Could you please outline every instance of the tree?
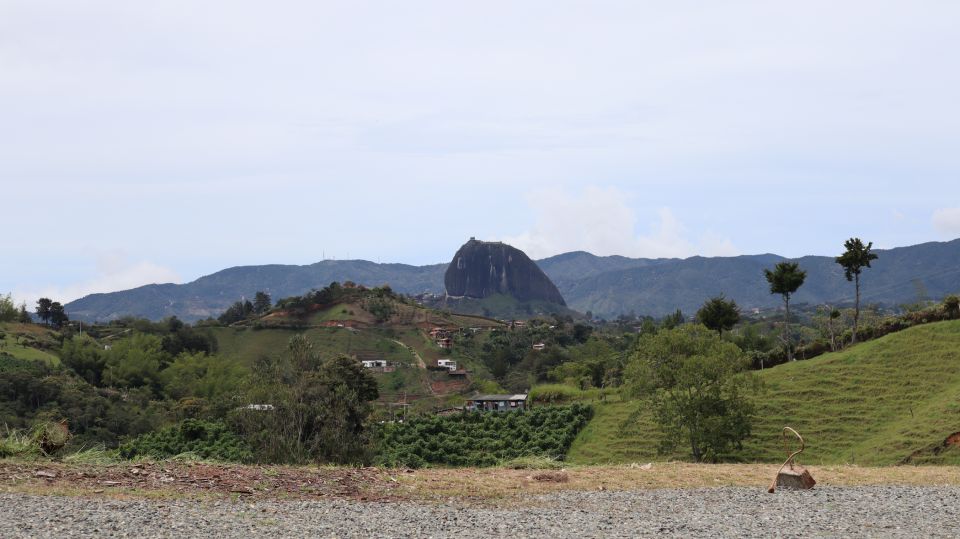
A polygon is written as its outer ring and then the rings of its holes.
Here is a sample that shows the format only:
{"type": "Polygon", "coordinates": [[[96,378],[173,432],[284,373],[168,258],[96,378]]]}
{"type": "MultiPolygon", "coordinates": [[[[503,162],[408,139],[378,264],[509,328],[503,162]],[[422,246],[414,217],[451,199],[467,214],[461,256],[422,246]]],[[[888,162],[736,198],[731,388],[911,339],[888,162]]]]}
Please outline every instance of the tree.
{"type": "Polygon", "coordinates": [[[865,246],[859,238],[849,238],[844,244],[846,251],[834,260],[844,268],[846,280],[855,282],[855,305],[854,322],[851,342],[856,344],[860,309],[860,275],[863,269],[871,267],[871,261],[877,259],[879,256],[871,252],[872,242],[865,246]]]}
{"type": "Polygon", "coordinates": [[[806,272],[800,269],[798,263],[782,262],[777,264],[773,270],[765,269],[764,274],[770,286],[770,294],[780,294],[783,298],[785,307],[784,330],[788,361],[793,361],[792,341],[790,331],[790,318],[789,303],[790,297],[805,282],[806,272]]]}
{"type": "Polygon", "coordinates": [[[696,315],[698,321],[708,328],[718,332],[718,336],[722,336],[722,331],[732,329],[740,319],[740,311],[734,300],[726,300],[722,294],[706,301],[696,315]]]}
{"type": "Polygon", "coordinates": [[[827,325],[830,337],[831,348],[832,352],[837,350],[835,322],[841,318],[842,314],[837,308],[831,308],[827,320],[827,325]]]}
{"type": "Polygon", "coordinates": [[[159,336],[137,333],[132,336],[124,339],[112,345],[110,349],[104,353],[104,367],[102,375],[102,380],[105,385],[124,388],[148,387],[158,395],[162,385],[160,379],[160,372],[165,365],[169,363],[170,357],[162,350],[162,341],[159,336]]]}
{"type": "Polygon", "coordinates": [[[256,292],[253,304],[253,309],[256,314],[263,314],[269,311],[272,306],[272,298],[268,293],[261,291],[256,292]]]}
{"type": "Polygon", "coordinates": [[[247,319],[254,310],[253,304],[248,300],[238,301],[232,305],[222,314],[218,318],[219,322],[227,325],[247,319]]]}
{"type": "Polygon", "coordinates": [[[51,302],[49,310],[49,319],[52,326],[59,329],[69,320],[69,318],[66,313],[63,306],[58,302],[51,302]]]}
{"type": "Polygon", "coordinates": [[[691,455],[695,461],[716,461],[731,457],[732,450],[741,448],[742,442],[751,432],[754,407],[744,393],[756,382],[750,374],[742,374],[749,363],[735,344],[722,341],[715,333],[700,325],[686,325],[679,328],[661,331],[654,335],[642,335],[637,349],[625,371],[626,383],[634,394],[651,398],[657,420],[666,435],[660,446],[661,453],[671,453],[680,444],[689,444],[691,455]]]}
{"type": "Polygon", "coordinates": [[[50,317],[50,308],[53,302],[48,298],[41,298],[37,300],[36,307],[36,312],[40,320],[45,324],[49,323],[50,317]]]}
{"type": "Polygon", "coordinates": [[[960,298],[956,295],[950,295],[945,298],[943,302],[943,307],[947,315],[951,318],[957,318],[960,314],[960,298]]]}
{"type": "Polygon", "coordinates": [[[290,339],[285,353],[260,358],[254,365],[245,396],[249,404],[270,404],[273,408],[269,412],[241,409],[233,418],[257,450],[256,455],[261,461],[302,463],[310,461],[356,463],[367,461],[370,438],[365,424],[372,409],[371,401],[379,397],[376,380],[356,359],[340,356],[324,361],[314,351],[311,343],[302,335],[296,335],[290,339]]]}
{"type": "Polygon", "coordinates": [[[93,385],[100,385],[105,364],[101,348],[94,340],[87,336],[74,336],[64,341],[60,353],[61,361],[78,375],[93,385]]]}
{"type": "Polygon", "coordinates": [[[685,319],[680,309],[678,309],[672,314],[664,317],[661,322],[661,327],[665,329],[672,329],[681,325],[684,323],[685,319]]]}
{"type": "Polygon", "coordinates": [[[18,322],[25,324],[32,322],[32,317],[27,310],[25,302],[20,304],[18,315],[18,322]]]}
{"type": "Polygon", "coordinates": [[[10,293],[4,296],[0,295],[0,322],[12,322],[18,320],[18,311],[10,293]]]}

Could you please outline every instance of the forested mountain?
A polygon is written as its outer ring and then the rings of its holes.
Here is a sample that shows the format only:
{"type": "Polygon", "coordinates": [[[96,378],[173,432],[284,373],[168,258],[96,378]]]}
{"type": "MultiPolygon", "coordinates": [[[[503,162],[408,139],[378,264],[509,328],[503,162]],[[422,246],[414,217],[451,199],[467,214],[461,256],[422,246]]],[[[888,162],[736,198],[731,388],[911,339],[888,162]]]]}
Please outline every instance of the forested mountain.
{"type": "MultiPolygon", "coordinates": [[[[536,262],[555,284],[570,308],[608,318],[631,312],[660,316],[679,308],[691,315],[707,297],[722,293],[745,308],[767,308],[779,306],[781,297],[770,295],[762,271],[786,258],[771,254],[728,257],[673,259],[634,259],[618,256],[599,257],[583,252],[569,252],[536,262]]],[[[396,292],[444,294],[444,274],[448,265],[415,266],[400,264],[379,264],[362,260],[326,261],[304,266],[278,265],[235,267],[180,285],[150,285],[126,291],[91,295],[67,304],[67,311],[73,319],[107,320],[128,314],[155,319],[173,315],[190,321],[217,315],[242,296],[252,298],[256,290],[268,291],[275,299],[322,287],[334,281],[352,281],[372,287],[388,283],[396,292]]],[[[947,242],[931,242],[914,246],[874,251],[881,257],[862,275],[863,302],[893,305],[915,302],[925,296],[935,299],[960,291],[960,239],[947,242]]],[[[845,280],[842,269],[830,256],[807,256],[795,260],[809,273],[806,282],[795,296],[795,303],[853,302],[853,285],[845,280]]]]}

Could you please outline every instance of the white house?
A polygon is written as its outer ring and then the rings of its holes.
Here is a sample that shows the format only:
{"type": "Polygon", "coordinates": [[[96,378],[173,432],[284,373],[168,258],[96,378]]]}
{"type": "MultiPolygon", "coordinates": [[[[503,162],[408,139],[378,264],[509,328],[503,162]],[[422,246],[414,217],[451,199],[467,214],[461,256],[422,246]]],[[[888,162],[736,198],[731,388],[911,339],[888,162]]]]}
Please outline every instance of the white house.
{"type": "Polygon", "coordinates": [[[438,367],[442,367],[446,368],[451,371],[457,370],[457,364],[454,360],[448,359],[438,359],[437,362],[438,367]]]}
{"type": "Polygon", "coordinates": [[[365,368],[383,368],[388,366],[387,361],[385,360],[363,360],[362,363],[365,368]]]}

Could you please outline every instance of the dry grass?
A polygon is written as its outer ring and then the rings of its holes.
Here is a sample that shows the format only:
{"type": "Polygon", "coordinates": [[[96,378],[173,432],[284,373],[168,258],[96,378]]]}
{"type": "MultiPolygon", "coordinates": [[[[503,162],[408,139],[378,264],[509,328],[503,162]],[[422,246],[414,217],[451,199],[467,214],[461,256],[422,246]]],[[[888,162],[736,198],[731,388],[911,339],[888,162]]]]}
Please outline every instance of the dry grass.
{"type": "MultiPolygon", "coordinates": [[[[638,465],[618,466],[594,466],[572,467],[565,470],[566,478],[562,481],[545,480],[537,477],[538,471],[497,468],[427,469],[394,475],[402,487],[392,494],[406,498],[425,499],[457,498],[476,500],[494,501],[565,490],[591,491],[602,490],[632,490],[670,488],[701,488],[734,486],[766,488],[779,466],[770,464],[694,464],[678,462],[654,463],[647,469],[638,465]]],[[[896,485],[947,485],[960,486],[960,466],[902,466],[878,468],[854,466],[817,466],[808,468],[820,486],[896,485]]]]}
{"type": "MultiPolygon", "coordinates": [[[[763,464],[698,464],[672,462],[668,463],[654,463],[647,469],[638,465],[572,467],[565,470],[566,477],[564,481],[537,480],[537,472],[529,470],[495,469],[425,469],[398,475],[405,496],[424,499],[439,498],[500,499],[533,494],[542,494],[562,490],[594,491],[599,490],[627,490],[677,488],[700,488],[730,486],[766,488],[776,472],[779,465],[763,464]]],[[[821,466],[808,468],[820,486],[890,485],[949,485],[960,486],[960,467],[922,466],[876,467],[842,466],[821,466]]]]}
{"type": "MultiPolygon", "coordinates": [[[[433,501],[453,499],[484,504],[528,502],[530,496],[566,490],[583,491],[609,490],[614,491],[673,488],[700,488],[739,486],[765,489],[779,466],[768,464],[696,464],[676,462],[620,466],[584,466],[551,471],[496,468],[398,470],[325,467],[263,467],[228,465],[163,463],[147,465],[105,465],[0,461],[0,492],[12,492],[122,498],[188,498],[205,499],[243,496],[261,499],[346,498],[358,500],[398,500],[433,501]],[[38,470],[56,477],[37,475],[38,470]]],[[[897,485],[960,486],[960,466],[906,466],[890,467],[818,466],[808,468],[820,486],[897,485]]]]}

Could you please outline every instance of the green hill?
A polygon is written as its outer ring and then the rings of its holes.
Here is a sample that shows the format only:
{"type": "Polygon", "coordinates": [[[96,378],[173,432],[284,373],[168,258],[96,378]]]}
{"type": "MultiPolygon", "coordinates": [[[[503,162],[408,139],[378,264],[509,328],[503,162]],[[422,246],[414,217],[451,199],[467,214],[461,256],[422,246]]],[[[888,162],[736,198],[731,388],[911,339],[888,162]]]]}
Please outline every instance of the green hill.
{"type": "MultiPolygon", "coordinates": [[[[960,464],[960,447],[944,443],[949,436],[960,431],[960,320],[919,326],[838,352],[769,369],[760,373],[765,391],[757,397],[758,416],[753,431],[742,452],[742,460],[775,462],[785,457],[779,433],[784,425],[794,426],[805,438],[808,444],[802,462],[817,464],[838,464],[889,465],[901,463],[960,464]]],[[[599,403],[595,408],[595,417],[577,438],[570,450],[569,459],[577,463],[628,462],[668,458],[656,453],[658,429],[641,401],[599,403]]]]}
{"type": "MultiPolygon", "coordinates": [[[[487,377],[481,363],[463,355],[460,347],[443,351],[428,335],[432,327],[443,327],[455,334],[460,330],[504,327],[502,323],[482,317],[442,312],[407,301],[386,298],[390,315],[380,320],[367,308],[375,293],[356,289],[345,294],[345,300],[299,315],[293,315],[279,308],[264,316],[236,323],[228,327],[210,327],[205,329],[217,339],[220,355],[234,359],[245,367],[250,367],[258,358],[282,352],[293,335],[302,334],[310,341],[315,352],[325,359],[345,353],[362,360],[386,360],[393,368],[372,371],[379,384],[380,397],[378,404],[386,406],[400,402],[412,404],[409,413],[428,413],[436,409],[462,403],[462,393],[468,389],[470,382],[487,377]],[[425,369],[441,358],[450,358],[471,372],[466,380],[452,380],[446,371],[436,371],[425,369]]],[[[481,331],[474,339],[485,339],[489,332],[481,331]]]]}
{"type": "Polygon", "coordinates": [[[59,348],[60,344],[54,331],[46,327],[32,324],[8,323],[0,323],[0,355],[7,355],[17,359],[44,361],[54,365],[58,364],[60,360],[53,351],[59,348]]]}

